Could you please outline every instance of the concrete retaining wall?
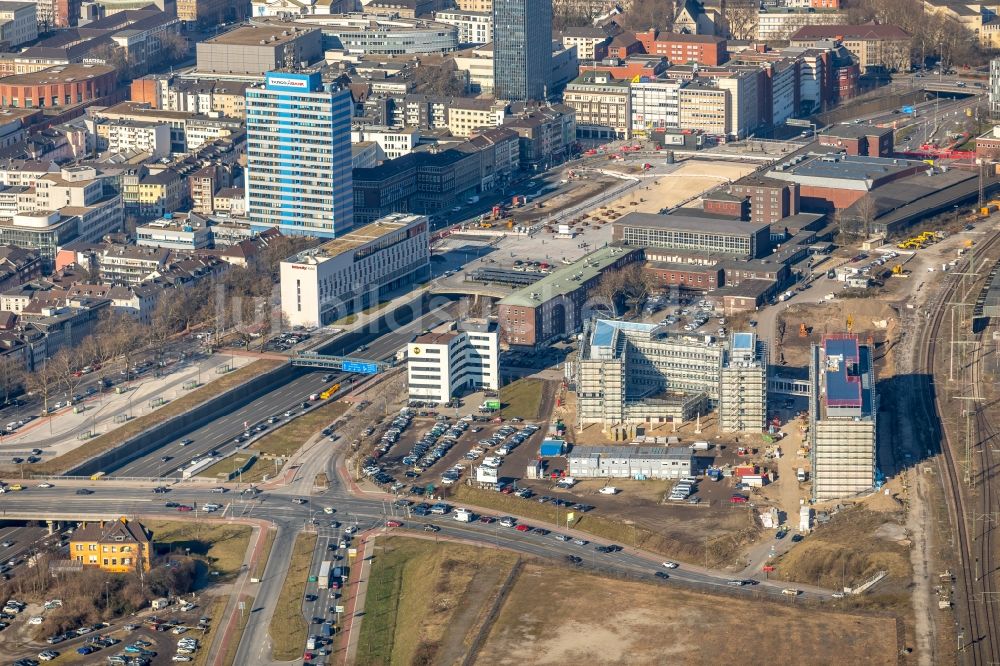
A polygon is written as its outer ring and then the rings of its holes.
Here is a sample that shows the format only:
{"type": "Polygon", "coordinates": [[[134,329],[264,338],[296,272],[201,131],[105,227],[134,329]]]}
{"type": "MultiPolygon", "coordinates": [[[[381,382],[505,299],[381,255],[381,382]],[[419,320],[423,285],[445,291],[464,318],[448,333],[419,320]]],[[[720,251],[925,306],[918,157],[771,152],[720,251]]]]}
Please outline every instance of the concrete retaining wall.
{"type": "MultiPolygon", "coordinates": [[[[265,394],[286,384],[304,373],[317,371],[286,365],[258,376],[204,403],[188,412],[151,427],[146,431],[110,450],[66,472],[66,475],[88,476],[99,471],[110,473],[139,458],[149,454],[165,444],[205,425],[221,414],[236,410],[265,394]]],[[[314,350],[320,353],[346,356],[359,346],[386,333],[395,326],[408,323],[432,307],[431,298],[424,293],[393,310],[388,310],[377,319],[358,330],[339,335],[332,341],[314,350]],[[419,304],[414,312],[411,304],[419,304]]]]}
{"type": "Polygon", "coordinates": [[[111,472],[151,452],[182,435],[205,425],[219,414],[234,411],[272,390],[285,384],[306,371],[287,365],[257,376],[185,413],[153,426],[146,431],[110,450],[93,458],[66,472],[67,475],[90,475],[100,471],[111,472]]]}

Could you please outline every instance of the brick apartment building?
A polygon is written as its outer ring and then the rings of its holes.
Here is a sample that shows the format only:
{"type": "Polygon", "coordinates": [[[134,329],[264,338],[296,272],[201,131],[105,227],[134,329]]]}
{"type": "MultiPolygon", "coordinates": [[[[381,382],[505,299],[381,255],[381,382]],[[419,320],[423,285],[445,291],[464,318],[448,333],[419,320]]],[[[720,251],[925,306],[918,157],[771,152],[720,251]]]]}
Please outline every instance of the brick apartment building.
{"type": "Polygon", "coordinates": [[[646,54],[666,56],[671,63],[682,64],[695,62],[702,65],[711,66],[717,66],[726,62],[728,58],[727,41],[723,38],[710,35],[704,35],[660,32],[654,29],[635,34],[635,38],[641,43],[646,54]]]}

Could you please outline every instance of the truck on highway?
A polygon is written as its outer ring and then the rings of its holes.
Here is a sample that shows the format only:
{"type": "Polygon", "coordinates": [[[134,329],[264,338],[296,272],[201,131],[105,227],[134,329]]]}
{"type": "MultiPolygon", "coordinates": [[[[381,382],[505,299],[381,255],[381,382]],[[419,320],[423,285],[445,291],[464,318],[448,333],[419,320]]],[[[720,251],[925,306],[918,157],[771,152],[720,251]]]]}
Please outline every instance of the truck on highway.
{"type": "Polygon", "coordinates": [[[328,589],[330,586],[330,574],[332,565],[332,561],[324,561],[321,565],[317,581],[318,586],[322,589],[328,589]]]}

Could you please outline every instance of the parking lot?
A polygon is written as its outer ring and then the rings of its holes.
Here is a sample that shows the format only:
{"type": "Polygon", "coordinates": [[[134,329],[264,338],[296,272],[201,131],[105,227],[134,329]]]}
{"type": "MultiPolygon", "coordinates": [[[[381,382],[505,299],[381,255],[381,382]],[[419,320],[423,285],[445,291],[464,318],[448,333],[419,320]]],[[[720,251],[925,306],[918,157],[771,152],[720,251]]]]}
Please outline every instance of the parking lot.
{"type": "Polygon", "coordinates": [[[368,468],[369,476],[378,483],[387,484],[396,491],[422,495],[430,485],[436,488],[464,482],[474,473],[473,467],[484,464],[498,469],[498,477],[509,482],[523,477],[528,464],[534,460],[541,438],[541,427],[533,424],[513,423],[502,424],[494,422],[488,414],[467,416],[466,420],[451,418],[424,410],[407,410],[371,433],[372,437],[380,437],[375,461],[368,468]]]}
{"type": "Polygon", "coordinates": [[[643,317],[646,321],[660,323],[669,330],[707,335],[725,336],[728,331],[726,317],[718,312],[709,300],[683,296],[671,298],[668,294],[658,294],[649,298],[643,310],[643,317]]]}
{"type": "MultiPolygon", "coordinates": [[[[141,619],[135,618],[122,625],[104,623],[84,626],[49,636],[35,648],[4,646],[0,650],[10,654],[30,652],[30,655],[11,662],[17,666],[25,666],[58,659],[58,663],[106,663],[115,666],[164,666],[168,664],[194,661],[208,642],[206,635],[211,629],[211,618],[203,614],[203,610],[196,602],[175,600],[171,604],[141,619]]],[[[45,612],[61,605],[61,600],[53,599],[41,604],[30,605],[16,600],[10,600],[0,613],[7,633],[30,628],[32,624],[40,624],[45,612]]],[[[0,641],[6,637],[0,633],[0,641]]]]}

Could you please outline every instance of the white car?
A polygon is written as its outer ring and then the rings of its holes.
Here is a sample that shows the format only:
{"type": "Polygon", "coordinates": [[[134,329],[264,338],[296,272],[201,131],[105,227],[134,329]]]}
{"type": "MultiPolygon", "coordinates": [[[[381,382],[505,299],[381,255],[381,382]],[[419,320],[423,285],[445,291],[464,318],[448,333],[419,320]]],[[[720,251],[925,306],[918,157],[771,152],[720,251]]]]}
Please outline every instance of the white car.
{"type": "Polygon", "coordinates": [[[51,661],[55,659],[59,656],[59,653],[51,650],[46,650],[38,654],[38,659],[41,661],[51,661]]]}
{"type": "Polygon", "coordinates": [[[669,569],[674,569],[678,568],[678,564],[674,562],[670,561],[662,562],[662,566],[669,569]]]}
{"type": "Polygon", "coordinates": [[[44,622],[44,618],[41,616],[33,616],[29,618],[28,623],[30,625],[40,625],[44,622]]]}
{"type": "Polygon", "coordinates": [[[332,507],[324,507],[324,513],[329,515],[334,513],[334,508],[332,507]]]}
{"type": "Polygon", "coordinates": [[[177,654],[172,657],[172,661],[177,662],[188,662],[192,661],[192,657],[185,655],[177,654]]]}
{"type": "Polygon", "coordinates": [[[43,482],[38,485],[39,488],[45,488],[45,489],[54,487],[53,484],[47,483],[48,482],[43,482]]]}

